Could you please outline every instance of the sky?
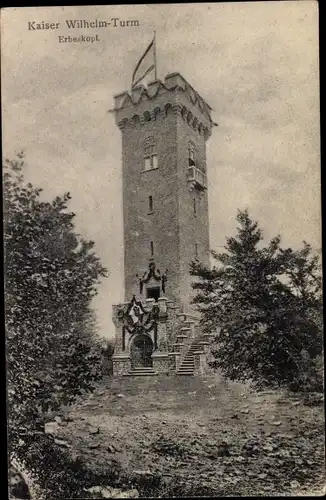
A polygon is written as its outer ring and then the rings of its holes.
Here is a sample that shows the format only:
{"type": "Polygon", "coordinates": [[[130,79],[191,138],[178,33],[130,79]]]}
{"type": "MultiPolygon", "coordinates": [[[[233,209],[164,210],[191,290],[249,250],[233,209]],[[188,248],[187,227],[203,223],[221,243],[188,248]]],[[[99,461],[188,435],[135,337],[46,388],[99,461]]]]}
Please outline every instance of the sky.
{"type": "Polygon", "coordinates": [[[44,189],[43,195],[49,199],[68,191],[73,195],[69,208],[76,213],[76,229],[82,236],[95,241],[96,250],[109,274],[99,287],[99,292],[93,304],[97,313],[100,335],[109,338],[115,336],[111,316],[111,306],[123,300],[123,241],[121,159],[121,134],[109,112],[113,107],[113,95],[129,89],[134,68],[156,31],[158,79],[163,79],[168,73],[179,72],[213,108],[212,117],[218,124],[207,144],[208,186],[211,248],[218,250],[235,231],[237,210],[246,208],[262,227],[266,241],[279,233],[282,237],[282,245],[298,248],[305,239],[316,248],[321,248],[318,11],[317,1],[290,1],[199,4],[94,6],[14,8],[1,10],[3,155],[10,158],[21,149],[25,151],[27,180],[44,189]],[[106,20],[113,17],[122,20],[139,20],[139,26],[99,28],[68,30],[64,20],[106,20]],[[100,41],[93,43],[59,43],[59,36],[78,35],[98,35],[100,41]],[[61,23],[57,30],[28,30],[28,22],[61,23]]]}

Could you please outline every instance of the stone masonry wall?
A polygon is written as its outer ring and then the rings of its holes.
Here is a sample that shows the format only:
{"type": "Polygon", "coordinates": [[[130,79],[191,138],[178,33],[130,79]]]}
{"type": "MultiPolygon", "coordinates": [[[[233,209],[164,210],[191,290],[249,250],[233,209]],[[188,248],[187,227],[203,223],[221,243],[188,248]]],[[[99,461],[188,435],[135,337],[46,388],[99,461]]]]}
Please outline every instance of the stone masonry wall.
{"type": "Polygon", "coordinates": [[[152,240],[154,247],[154,257],[156,265],[162,273],[168,268],[168,280],[166,286],[166,295],[170,298],[176,300],[179,295],[178,251],[178,231],[179,219],[178,214],[176,154],[176,128],[173,124],[173,117],[162,118],[144,124],[126,128],[123,132],[123,203],[124,227],[125,282],[126,300],[130,300],[133,294],[140,298],[139,286],[136,275],[142,275],[148,268],[149,259],[152,258],[150,244],[152,240]],[[144,140],[151,136],[155,137],[158,160],[158,169],[144,172],[144,140]],[[149,196],[153,197],[153,212],[149,214],[149,196]]]}
{"type": "Polygon", "coordinates": [[[196,164],[201,170],[206,171],[206,146],[205,142],[211,133],[212,123],[209,116],[209,108],[187,82],[178,74],[171,74],[166,77],[164,86],[158,82],[148,88],[148,93],[152,92],[154,87],[160,88],[153,98],[144,93],[141,87],[134,89],[131,98],[126,92],[116,97],[116,121],[122,133],[123,193],[125,293],[127,301],[134,295],[142,300],[145,295],[145,287],[141,298],[137,274],[141,277],[148,268],[149,258],[154,257],[156,267],[161,270],[161,274],[168,268],[168,279],[166,285],[166,297],[189,310],[192,291],[189,270],[189,263],[196,255],[195,247],[197,243],[198,257],[202,262],[208,262],[209,256],[207,191],[201,193],[196,189],[189,191],[188,172],[188,146],[190,141],[195,145],[196,153],[195,158],[196,164]],[[155,142],[154,152],[157,154],[158,168],[145,172],[144,147],[148,138],[155,142]],[[153,211],[149,207],[149,196],[153,201],[153,211]],[[194,214],[194,200],[196,200],[196,214],[194,214]],[[150,250],[153,241],[154,255],[150,250]],[[145,95],[139,100],[139,95],[145,95]]]}

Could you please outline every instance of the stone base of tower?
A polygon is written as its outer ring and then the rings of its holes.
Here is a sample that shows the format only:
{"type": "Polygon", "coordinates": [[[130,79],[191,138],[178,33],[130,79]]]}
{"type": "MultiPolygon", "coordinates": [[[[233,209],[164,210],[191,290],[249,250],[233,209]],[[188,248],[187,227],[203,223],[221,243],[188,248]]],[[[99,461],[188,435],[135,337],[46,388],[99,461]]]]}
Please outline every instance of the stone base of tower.
{"type": "Polygon", "coordinates": [[[202,375],[210,371],[209,364],[211,336],[203,335],[199,325],[198,317],[181,311],[179,306],[165,297],[159,298],[157,302],[152,298],[142,302],[133,297],[130,302],[113,306],[113,320],[116,330],[115,353],[113,357],[113,375],[118,376],[137,376],[168,374],[173,375],[202,375]]]}
{"type": "Polygon", "coordinates": [[[113,374],[116,375],[125,375],[129,373],[131,368],[131,362],[130,357],[129,355],[121,354],[117,354],[112,357],[113,365],[113,374]]]}

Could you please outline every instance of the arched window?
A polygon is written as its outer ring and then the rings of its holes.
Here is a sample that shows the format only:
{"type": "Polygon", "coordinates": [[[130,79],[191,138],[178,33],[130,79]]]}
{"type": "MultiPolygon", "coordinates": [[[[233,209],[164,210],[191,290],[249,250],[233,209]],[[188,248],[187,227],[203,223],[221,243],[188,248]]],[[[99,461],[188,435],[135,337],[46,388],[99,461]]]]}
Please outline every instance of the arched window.
{"type": "Polygon", "coordinates": [[[161,113],[161,109],[158,107],[157,106],[154,110],[154,114],[155,120],[159,119],[161,113]]]}
{"type": "Polygon", "coordinates": [[[137,127],[139,124],[140,126],[140,120],[139,115],[135,115],[132,117],[132,121],[133,125],[137,127]]]}
{"type": "Polygon", "coordinates": [[[146,171],[158,168],[157,156],[156,147],[156,142],[154,138],[155,137],[148,137],[144,142],[144,164],[145,162],[144,170],[146,171]]]}
{"type": "Polygon", "coordinates": [[[145,111],[143,117],[144,115],[144,121],[146,122],[151,121],[151,116],[149,112],[150,111],[145,111]]]}

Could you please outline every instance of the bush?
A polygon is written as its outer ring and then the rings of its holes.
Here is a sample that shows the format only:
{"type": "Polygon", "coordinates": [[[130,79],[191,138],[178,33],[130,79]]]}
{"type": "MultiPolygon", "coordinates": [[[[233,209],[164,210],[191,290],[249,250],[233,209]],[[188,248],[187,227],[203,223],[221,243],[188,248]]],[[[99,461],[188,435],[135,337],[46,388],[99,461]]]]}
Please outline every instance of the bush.
{"type": "MultiPolygon", "coordinates": [[[[8,436],[10,452],[22,458],[32,466],[34,459],[49,475],[46,480],[61,487],[56,478],[56,469],[43,465],[53,460],[56,465],[65,467],[65,461],[60,462],[62,455],[49,445],[48,437],[39,437],[44,431],[45,414],[71,403],[84,392],[93,390],[94,384],[101,376],[101,356],[98,342],[95,335],[95,319],[90,303],[97,292],[97,284],[107,274],[93,250],[95,243],[83,239],[75,232],[74,223],[75,214],[68,211],[69,192],[49,202],[41,200],[41,190],[23,180],[24,158],[20,153],[15,161],[6,160],[4,167],[4,228],[6,291],[5,316],[6,328],[6,351],[8,399],[8,436]],[[21,445],[27,438],[29,445],[23,454],[21,445]],[[42,460],[36,457],[41,452],[42,460]]],[[[57,473],[64,474],[65,468],[57,473]]]]}

